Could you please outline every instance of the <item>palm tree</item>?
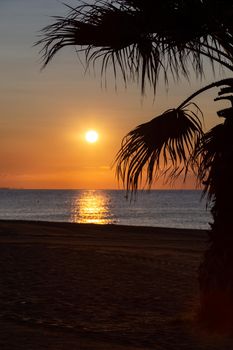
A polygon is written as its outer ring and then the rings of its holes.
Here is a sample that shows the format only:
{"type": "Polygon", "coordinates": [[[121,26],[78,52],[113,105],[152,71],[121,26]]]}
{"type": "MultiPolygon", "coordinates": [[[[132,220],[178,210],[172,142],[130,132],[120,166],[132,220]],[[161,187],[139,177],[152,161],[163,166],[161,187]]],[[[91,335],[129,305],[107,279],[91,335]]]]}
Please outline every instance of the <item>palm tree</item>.
{"type": "MultiPolygon", "coordinates": [[[[91,63],[101,62],[101,76],[105,78],[110,66],[116,76],[121,75],[125,83],[135,80],[140,84],[142,95],[148,84],[156,94],[156,86],[162,76],[168,86],[171,76],[176,82],[182,75],[189,80],[191,69],[199,77],[203,77],[206,60],[214,68],[218,65],[226,71],[233,71],[233,4],[230,0],[98,0],[91,4],[85,3],[73,8],[68,5],[69,11],[66,17],[56,17],[54,23],[44,28],[42,37],[38,44],[43,45],[42,52],[45,67],[49,63],[57,52],[66,46],[74,45],[77,52],[84,52],[87,66],[91,63]]],[[[229,99],[233,103],[233,78],[227,78],[213,83],[200,89],[175,108],[169,110],[145,124],[140,125],[126,135],[116,159],[116,169],[118,177],[123,180],[128,192],[135,193],[144,177],[149,188],[156,177],[163,175],[168,179],[173,180],[182,173],[185,175],[189,169],[195,172],[197,179],[203,186],[203,190],[211,207],[213,223],[209,232],[210,244],[199,270],[200,294],[200,319],[212,327],[233,325],[233,221],[231,217],[233,192],[232,176],[233,172],[233,106],[217,113],[224,121],[205,134],[203,131],[200,108],[191,101],[195,96],[211,88],[220,88],[219,95],[216,100],[229,99]]]]}

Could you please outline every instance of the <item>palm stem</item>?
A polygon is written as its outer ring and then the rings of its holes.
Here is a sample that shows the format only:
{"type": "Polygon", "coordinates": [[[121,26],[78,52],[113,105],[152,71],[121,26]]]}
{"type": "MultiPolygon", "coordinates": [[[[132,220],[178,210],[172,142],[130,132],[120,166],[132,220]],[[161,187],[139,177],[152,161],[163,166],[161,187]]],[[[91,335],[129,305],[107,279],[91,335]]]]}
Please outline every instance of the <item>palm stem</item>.
{"type": "Polygon", "coordinates": [[[212,83],[198,90],[191,95],[181,103],[178,107],[178,109],[180,109],[186,105],[188,103],[194,98],[198,95],[205,91],[214,87],[218,87],[222,85],[233,85],[233,78],[226,78],[228,79],[223,79],[212,83]]]}

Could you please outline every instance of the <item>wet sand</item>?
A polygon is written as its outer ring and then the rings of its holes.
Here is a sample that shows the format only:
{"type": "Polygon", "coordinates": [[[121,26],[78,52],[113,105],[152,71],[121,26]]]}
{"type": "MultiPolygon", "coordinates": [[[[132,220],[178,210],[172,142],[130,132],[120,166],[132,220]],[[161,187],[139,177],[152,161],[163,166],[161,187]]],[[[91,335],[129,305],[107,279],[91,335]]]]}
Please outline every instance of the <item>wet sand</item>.
{"type": "Polygon", "coordinates": [[[170,350],[233,349],[232,339],[212,336],[203,332],[195,321],[195,315],[198,309],[198,267],[207,244],[207,236],[206,231],[110,225],[99,225],[14,221],[0,221],[0,349],[7,350],[61,350],[86,349],[90,350],[141,349],[170,350]]]}

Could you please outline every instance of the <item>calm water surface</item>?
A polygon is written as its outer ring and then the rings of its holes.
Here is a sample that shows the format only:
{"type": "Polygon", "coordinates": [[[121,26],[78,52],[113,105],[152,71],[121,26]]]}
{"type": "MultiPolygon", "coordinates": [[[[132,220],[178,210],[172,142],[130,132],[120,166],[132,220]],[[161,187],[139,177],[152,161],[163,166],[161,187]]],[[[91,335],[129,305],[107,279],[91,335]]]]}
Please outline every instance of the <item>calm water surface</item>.
{"type": "Polygon", "coordinates": [[[206,209],[205,200],[201,201],[201,191],[153,190],[149,192],[145,191],[139,191],[136,200],[130,201],[125,199],[125,191],[109,190],[8,190],[4,189],[0,191],[0,219],[27,220],[52,221],[65,222],[107,224],[114,224],[169,227],[206,229],[210,226],[208,224],[211,220],[210,213],[206,209]]]}

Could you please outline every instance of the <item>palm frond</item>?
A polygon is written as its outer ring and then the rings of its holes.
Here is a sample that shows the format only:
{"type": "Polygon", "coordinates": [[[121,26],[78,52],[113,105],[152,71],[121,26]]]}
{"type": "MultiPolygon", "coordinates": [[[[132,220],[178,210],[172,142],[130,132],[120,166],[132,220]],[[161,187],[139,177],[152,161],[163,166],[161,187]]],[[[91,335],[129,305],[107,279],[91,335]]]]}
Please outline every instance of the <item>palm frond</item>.
{"type": "Polygon", "coordinates": [[[146,184],[150,187],[154,179],[162,175],[167,179],[173,181],[182,171],[186,171],[195,146],[199,141],[203,134],[202,129],[202,124],[197,114],[190,110],[190,105],[186,105],[181,109],[171,109],[147,123],[140,125],[126,135],[122,142],[121,148],[116,157],[116,172],[118,179],[121,179],[126,187],[127,191],[136,192],[142,180],[145,169],[146,184]]]}
{"type": "Polygon", "coordinates": [[[192,166],[198,161],[198,165],[197,178],[200,184],[204,186],[203,195],[207,194],[208,201],[212,200],[216,193],[216,188],[217,180],[219,176],[219,170],[221,173],[223,148],[225,147],[226,140],[224,135],[226,135],[225,128],[226,130],[225,124],[218,124],[209,131],[202,136],[199,143],[197,143],[193,153],[191,161],[192,165],[190,164],[192,166]]]}
{"type": "Polygon", "coordinates": [[[67,17],[55,17],[55,23],[44,28],[41,38],[37,44],[42,45],[42,54],[45,67],[58,52],[66,46],[72,45],[86,54],[87,65],[99,59],[102,64],[101,73],[106,75],[108,68],[113,68],[115,76],[120,71],[126,83],[134,78],[140,83],[142,94],[145,90],[146,82],[150,84],[155,91],[160,72],[162,72],[167,83],[170,71],[174,79],[178,79],[182,75],[189,79],[190,67],[194,69],[197,76],[202,76],[204,71],[203,56],[208,57],[212,65],[216,63],[233,71],[233,30],[232,21],[233,5],[228,0],[213,1],[212,6],[206,1],[198,0],[182,1],[161,0],[155,1],[149,0],[145,1],[133,0],[96,1],[92,4],[85,3],[74,8],[70,7],[67,17]]]}
{"type": "Polygon", "coordinates": [[[97,48],[97,53],[99,48],[104,48],[108,51],[115,50],[119,50],[128,46],[134,41],[139,32],[139,27],[137,24],[137,19],[134,14],[128,11],[122,11],[117,7],[112,4],[97,1],[95,4],[89,5],[88,4],[79,6],[71,10],[67,17],[54,17],[55,21],[52,25],[46,26],[42,31],[42,38],[35,45],[42,45],[42,52],[44,61],[44,65],[47,65],[58,51],[68,45],[72,45],[86,48],[85,49],[86,53],[89,53],[91,49],[97,48]],[[128,26],[132,30],[127,30],[128,26]]]}

